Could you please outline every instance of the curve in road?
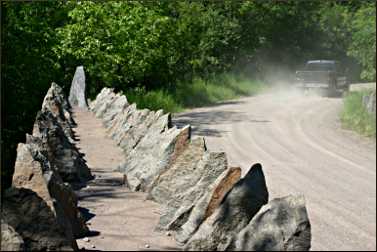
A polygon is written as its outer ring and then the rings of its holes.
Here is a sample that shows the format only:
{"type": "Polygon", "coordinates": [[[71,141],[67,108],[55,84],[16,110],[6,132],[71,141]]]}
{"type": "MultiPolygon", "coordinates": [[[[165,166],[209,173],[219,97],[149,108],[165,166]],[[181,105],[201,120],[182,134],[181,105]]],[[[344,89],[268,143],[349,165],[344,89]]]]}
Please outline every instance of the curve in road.
{"type": "Polygon", "coordinates": [[[290,194],[304,193],[306,199],[308,212],[312,225],[312,250],[376,250],[376,141],[362,137],[350,131],[341,128],[339,116],[342,105],[342,98],[329,98],[312,95],[302,95],[293,91],[276,91],[224,103],[214,106],[191,110],[174,116],[175,124],[182,125],[188,123],[192,125],[194,135],[205,136],[209,149],[216,151],[226,151],[231,165],[243,167],[243,174],[255,161],[263,164],[271,198],[280,197],[290,194]]]}

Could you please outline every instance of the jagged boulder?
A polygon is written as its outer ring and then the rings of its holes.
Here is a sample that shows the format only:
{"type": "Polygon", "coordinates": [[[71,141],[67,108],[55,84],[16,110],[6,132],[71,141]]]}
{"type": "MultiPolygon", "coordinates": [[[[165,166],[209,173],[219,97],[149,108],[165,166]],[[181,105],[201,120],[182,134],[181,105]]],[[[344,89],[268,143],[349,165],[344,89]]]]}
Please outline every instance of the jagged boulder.
{"type": "Polygon", "coordinates": [[[156,112],[147,110],[148,109],[144,109],[136,112],[132,115],[139,115],[137,116],[133,116],[129,117],[128,123],[131,127],[126,127],[123,131],[122,137],[119,141],[119,144],[125,153],[130,153],[134,149],[144,136],[148,133],[149,129],[154,123],[158,121],[163,114],[162,109],[156,112]]]}
{"type": "Polygon", "coordinates": [[[186,222],[192,209],[196,203],[208,190],[210,186],[227,168],[227,160],[225,152],[212,152],[206,151],[197,165],[191,176],[192,181],[187,181],[190,186],[186,189],[173,194],[163,209],[163,211],[158,224],[157,229],[162,230],[176,230],[186,222]]]}
{"type": "Polygon", "coordinates": [[[112,90],[107,95],[103,96],[103,98],[99,104],[99,106],[95,113],[95,116],[98,118],[103,118],[104,115],[109,108],[110,108],[114,101],[116,101],[120,96],[119,94],[115,94],[112,90]]]}
{"type": "Polygon", "coordinates": [[[24,251],[25,249],[24,242],[21,236],[10,226],[1,219],[1,251],[24,251]]]}
{"type": "Polygon", "coordinates": [[[67,236],[80,237],[85,235],[89,231],[82,216],[77,207],[77,199],[75,194],[70,185],[63,182],[55,168],[51,166],[50,162],[47,160],[46,153],[43,153],[42,140],[35,138],[31,136],[27,136],[27,140],[28,144],[19,143],[17,150],[17,156],[13,178],[12,186],[17,187],[21,187],[30,189],[37,193],[47,204],[54,213],[59,224],[65,229],[67,236]]]}
{"type": "Polygon", "coordinates": [[[48,111],[42,113],[38,112],[36,119],[36,123],[38,126],[38,134],[44,142],[47,149],[48,160],[55,166],[57,167],[59,174],[63,180],[63,181],[71,183],[73,185],[82,183],[93,178],[88,167],[87,166],[82,154],[79,152],[75,145],[70,142],[64,133],[62,128],[54,116],[48,111]]]}
{"type": "Polygon", "coordinates": [[[93,113],[96,113],[103,104],[105,101],[105,100],[110,93],[113,93],[113,89],[109,88],[103,88],[99,94],[98,94],[96,98],[91,104],[90,108],[93,113]]]}
{"type": "Polygon", "coordinates": [[[4,194],[2,208],[2,219],[18,233],[23,238],[25,250],[30,251],[39,250],[37,251],[56,250],[69,251],[78,249],[76,241],[72,237],[68,237],[57,221],[54,214],[44,200],[38,196],[35,192],[25,188],[9,188],[4,194]]]}
{"type": "Polygon", "coordinates": [[[119,145],[124,133],[132,126],[129,122],[128,118],[130,118],[137,109],[136,104],[132,104],[128,106],[120,113],[114,118],[110,126],[108,127],[107,132],[110,137],[115,140],[115,142],[119,145]]]}
{"type": "Polygon", "coordinates": [[[120,95],[111,105],[110,107],[104,115],[103,120],[104,125],[108,128],[109,127],[112,125],[112,122],[115,117],[121,114],[126,107],[129,106],[126,96],[122,95],[120,95]]]}
{"type": "Polygon", "coordinates": [[[49,112],[55,117],[57,122],[59,123],[63,130],[63,131],[70,142],[73,143],[74,141],[74,134],[72,128],[75,124],[70,112],[70,106],[66,99],[63,91],[61,87],[55,83],[52,83],[45,97],[42,105],[41,112],[49,112]]]}
{"type": "Polygon", "coordinates": [[[269,204],[265,205],[243,230],[233,239],[232,243],[228,246],[227,250],[248,251],[309,251],[311,244],[311,229],[305,205],[304,197],[302,195],[298,196],[289,196],[272,200],[269,204]]]}
{"type": "Polygon", "coordinates": [[[231,241],[233,236],[239,233],[250,221],[260,209],[265,204],[268,202],[268,192],[262,168],[260,164],[255,164],[249,171],[244,178],[238,181],[234,187],[229,192],[219,206],[200,226],[196,232],[185,245],[184,250],[225,250],[231,241]]]}
{"type": "Polygon", "coordinates": [[[146,191],[147,188],[158,175],[170,166],[175,159],[182,151],[190,138],[190,125],[182,129],[178,129],[174,127],[162,132],[150,130],[148,132],[140,141],[136,147],[129,153],[124,164],[120,167],[120,171],[125,173],[128,180],[128,184],[132,190],[139,190],[146,191]]]}
{"type": "MultiPolygon", "coordinates": [[[[205,193],[196,203],[193,207],[191,211],[187,221],[177,230],[175,237],[176,241],[182,244],[186,243],[197,230],[202,223],[216,210],[223,200],[227,194],[240,179],[241,175],[241,169],[238,167],[232,167],[223,172],[209,188],[205,193]]],[[[185,208],[182,208],[176,212],[181,214],[184,213],[185,208]]]]}
{"type": "Polygon", "coordinates": [[[85,93],[86,84],[85,81],[85,74],[83,66],[78,66],[76,69],[71,85],[69,97],[69,102],[72,106],[76,106],[80,108],[86,109],[88,108],[85,93]]]}
{"type": "Polygon", "coordinates": [[[204,138],[198,138],[191,141],[183,151],[181,155],[179,155],[171,167],[160,174],[152,184],[147,198],[155,201],[159,203],[165,203],[169,201],[174,195],[186,192],[188,190],[193,186],[194,186],[199,179],[201,174],[197,172],[198,163],[202,159],[206,149],[204,138]]]}

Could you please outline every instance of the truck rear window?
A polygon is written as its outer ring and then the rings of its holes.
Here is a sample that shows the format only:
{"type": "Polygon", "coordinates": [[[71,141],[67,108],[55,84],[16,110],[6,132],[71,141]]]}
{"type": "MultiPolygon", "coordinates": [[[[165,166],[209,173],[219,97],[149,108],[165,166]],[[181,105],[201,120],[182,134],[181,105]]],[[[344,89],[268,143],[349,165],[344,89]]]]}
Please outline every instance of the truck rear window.
{"type": "Polygon", "coordinates": [[[307,63],[305,67],[305,70],[310,71],[334,71],[335,69],[335,64],[331,63],[307,63]]]}

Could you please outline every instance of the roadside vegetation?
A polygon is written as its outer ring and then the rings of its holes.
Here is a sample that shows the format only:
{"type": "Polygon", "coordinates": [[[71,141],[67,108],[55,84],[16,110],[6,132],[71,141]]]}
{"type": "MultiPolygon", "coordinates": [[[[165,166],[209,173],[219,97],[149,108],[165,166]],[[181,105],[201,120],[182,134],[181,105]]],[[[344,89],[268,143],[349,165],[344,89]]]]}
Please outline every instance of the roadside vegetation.
{"type": "Polygon", "coordinates": [[[191,108],[214,104],[224,101],[246,96],[254,95],[263,90],[268,86],[261,81],[252,80],[239,75],[229,74],[222,74],[208,79],[197,77],[193,79],[190,83],[181,81],[177,83],[177,87],[174,91],[162,90],[155,90],[147,91],[144,89],[137,88],[129,91],[125,94],[130,102],[135,102],[139,108],[146,108],[155,110],[162,109],[167,112],[180,112],[187,108],[191,108]]]}
{"type": "Polygon", "coordinates": [[[344,99],[344,105],[343,110],[341,114],[341,119],[342,125],[346,128],[353,130],[365,136],[372,137],[376,138],[376,114],[368,113],[366,109],[363,104],[363,96],[368,94],[372,91],[355,91],[347,94],[344,99]]]}
{"type": "Polygon", "coordinates": [[[348,1],[236,1],[232,0],[178,1],[1,1],[1,93],[2,123],[1,127],[2,171],[2,188],[9,186],[16,153],[17,143],[25,141],[25,133],[31,132],[36,114],[51,82],[55,81],[68,92],[75,69],[79,65],[85,66],[88,94],[91,99],[104,87],[111,87],[126,94],[130,101],[137,102],[139,107],[147,107],[153,109],[163,108],[167,111],[176,112],[186,108],[205,105],[258,92],[272,78],[279,79],[277,73],[293,72],[309,59],[335,59],[344,63],[353,77],[350,81],[375,80],[376,30],[375,22],[376,16],[375,1],[352,0],[348,1]]]}

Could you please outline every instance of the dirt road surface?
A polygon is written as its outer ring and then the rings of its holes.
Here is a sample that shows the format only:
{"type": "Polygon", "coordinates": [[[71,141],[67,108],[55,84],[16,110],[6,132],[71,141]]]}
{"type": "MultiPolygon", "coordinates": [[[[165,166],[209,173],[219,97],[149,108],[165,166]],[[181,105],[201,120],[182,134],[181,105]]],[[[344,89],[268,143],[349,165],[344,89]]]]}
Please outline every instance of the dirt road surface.
{"type": "Polygon", "coordinates": [[[228,155],[230,165],[241,165],[244,173],[253,163],[260,162],[263,166],[270,193],[270,199],[287,195],[301,193],[305,195],[309,217],[312,225],[312,250],[376,250],[376,145],[375,140],[366,139],[341,128],[338,116],[342,106],[342,98],[328,98],[311,95],[304,96],[291,91],[279,91],[224,103],[220,105],[191,110],[174,116],[176,123],[181,124],[191,123],[194,135],[206,137],[208,149],[218,151],[225,151],[228,155]]]}
{"type": "Polygon", "coordinates": [[[123,175],[112,171],[123,161],[124,155],[119,147],[106,135],[106,131],[99,119],[95,118],[91,112],[79,110],[74,110],[74,119],[79,126],[74,130],[79,140],[77,145],[84,154],[91,172],[96,176],[95,180],[89,182],[86,187],[77,192],[79,199],[79,204],[88,220],[91,235],[88,235],[88,241],[81,239],[77,239],[78,244],[80,249],[112,251],[117,250],[123,251],[126,250],[149,250],[153,251],[160,250],[177,250],[175,242],[172,237],[168,237],[163,233],[154,232],[154,228],[158,222],[160,214],[160,206],[153,202],[145,200],[145,194],[132,192],[122,185],[123,181],[123,175]]]}

